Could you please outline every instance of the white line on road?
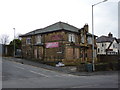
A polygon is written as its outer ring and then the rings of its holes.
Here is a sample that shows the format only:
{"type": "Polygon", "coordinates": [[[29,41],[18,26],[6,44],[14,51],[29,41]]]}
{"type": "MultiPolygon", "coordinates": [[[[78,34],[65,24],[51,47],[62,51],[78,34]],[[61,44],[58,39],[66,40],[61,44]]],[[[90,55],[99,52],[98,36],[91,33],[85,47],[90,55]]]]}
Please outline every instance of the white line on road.
{"type": "Polygon", "coordinates": [[[36,74],[38,74],[45,77],[50,77],[44,74],[33,71],[29,71],[36,74]]]}
{"type": "Polygon", "coordinates": [[[70,88],[93,88],[99,86],[100,86],[100,84],[96,84],[94,85],[84,85],[73,87],[70,88]]]}
{"type": "MultiPolygon", "coordinates": [[[[80,77],[75,75],[69,74],[61,74],[59,75],[54,75],[57,77],[80,77]]],[[[41,73],[30,70],[27,71],[34,73],[35,74],[36,74],[46,77],[52,77],[41,73]]],[[[25,68],[18,66],[15,65],[15,67],[20,68],[18,69],[27,70],[25,68]]],[[[56,72],[54,71],[53,71],[45,69],[45,71],[56,72]]],[[[20,65],[24,65],[25,64],[20,64],[16,62],[14,62],[20,65]]],[[[34,68],[36,68],[35,66],[34,68]]],[[[42,69],[43,69],[43,68],[42,67],[42,69]]]]}
{"type": "Polygon", "coordinates": [[[20,69],[26,69],[18,66],[14,66],[20,69]]]}
{"type": "MultiPolygon", "coordinates": [[[[31,72],[35,74],[38,74],[45,77],[50,77],[44,74],[40,73],[30,70],[29,72],[31,72]]],[[[25,70],[26,69],[18,66],[14,66],[16,67],[20,69],[21,69],[25,70]]]]}
{"type": "Polygon", "coordinates": [[[80,76],[69,74],[63,74],[60,76],[69,77],[80,77],[80,76]]]}
{"type": "Polygon", "coordinates": [[[78,77],[79,79],[80,76],[69,74],[61,74],[59,75],[54,75],[57,77],[76,77],[74,78],[78,77]]]}

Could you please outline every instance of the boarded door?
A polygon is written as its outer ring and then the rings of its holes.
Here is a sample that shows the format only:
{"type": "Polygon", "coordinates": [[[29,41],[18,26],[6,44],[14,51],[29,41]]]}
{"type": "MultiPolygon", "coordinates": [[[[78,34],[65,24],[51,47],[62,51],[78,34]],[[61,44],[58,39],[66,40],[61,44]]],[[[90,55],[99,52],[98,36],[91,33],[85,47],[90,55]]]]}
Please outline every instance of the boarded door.
{"type": "Polygon", "coordinates": [[[73,48],[66,48],[66,58],[69,59],[73,59],[73,48]]]}

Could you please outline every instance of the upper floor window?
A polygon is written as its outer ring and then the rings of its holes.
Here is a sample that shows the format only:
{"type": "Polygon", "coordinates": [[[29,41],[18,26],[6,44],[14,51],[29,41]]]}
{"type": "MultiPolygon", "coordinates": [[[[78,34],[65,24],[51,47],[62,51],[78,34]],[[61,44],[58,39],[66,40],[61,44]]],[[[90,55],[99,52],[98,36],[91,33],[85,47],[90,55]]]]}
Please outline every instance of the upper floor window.
{"type": "Polygon", "coordinates": [[[68,37],[69,42],[75,42],[75,35],[73,34],[69,34],[68,37]]]}
{"type": "Polygon", "coordinates": [[[31,38],[27,38],[26,40],[26,44],[31,44],[31,38]]]}
{"type": "Polygon", "coordinates": [[[104,47],[104,44],[102,42],[102,47],[104,47]]]}
{"type": "Polygon", "coordinates": [[[81,43],[85,43],[85,39],[84,34],[81,33],[81,43]]]}
{"type": "Polygon", "coordinates": [[[84,43],[84,36],[81,37],[81,42],[84,43]]]}
{"type": "Polygon", "coordinates": [[[41,35],[37,35],[36,38],[36,42],[37,44],[41,43],[41,35]]]}
{"type": "Polygon", "coordinates": [[[98,52],[99,54],[100,50],[98,47],[98,52]]]}
{"type": "Polygon", "coordinates": [[[92,37],[89,37],[87,38],[88,44],[92,44],[92,37]]]}
{"type": "Polygon", "coordinates": [[[113,48],[118,48],[117,43],[115,43],[114,45],[113,43],[113,48]]]}

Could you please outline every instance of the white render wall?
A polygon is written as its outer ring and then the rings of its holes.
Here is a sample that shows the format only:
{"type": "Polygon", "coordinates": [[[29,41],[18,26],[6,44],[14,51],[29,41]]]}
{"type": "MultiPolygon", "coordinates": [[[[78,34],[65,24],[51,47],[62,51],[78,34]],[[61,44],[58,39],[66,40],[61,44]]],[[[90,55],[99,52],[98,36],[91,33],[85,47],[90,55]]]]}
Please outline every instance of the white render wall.
{"type": "Polygon", "coordinates": [[[119,53],[120,55],[120,42],[118,46],[119,53]]]}
{"type": "MultiPolygon", "coordinates": [[[[102,43],[97,43],[97,54],[106,54],[106,48],[107,50],[110,44],[110,42],[104,42],[102,43]],[[99,48],[99,53],[98,51],[99,48]]],[[[114,52],[118,53],[118,44],[115,39],[109,49],[113,49],[113,53],[114,52]]]]}
{"type": "Polygon", "coordinates": [[[110,44],[110,42],[104,42],[102,43],[97,43],[97,54],[106,54],[106,50],[110,44]],[[98,51],[99,48],[99,53],[98,51]],[[103,45],[103,46],[102,47],[102,45],[103,45]]]}
{"type": "Polygon", "coordinates": [[[114,40],[110,48],[111,50],[112,48],[114,52],[118,52],[118,42],[117,44],[116,40],[114,40]]]}

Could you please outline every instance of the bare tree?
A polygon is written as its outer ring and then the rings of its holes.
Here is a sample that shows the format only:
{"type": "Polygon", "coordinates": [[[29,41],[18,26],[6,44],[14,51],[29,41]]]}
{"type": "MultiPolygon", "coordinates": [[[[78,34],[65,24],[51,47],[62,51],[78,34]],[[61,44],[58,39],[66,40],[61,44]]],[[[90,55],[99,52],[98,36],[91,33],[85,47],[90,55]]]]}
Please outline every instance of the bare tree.
{"type": "Polygon", "coordinates": [[[5,34],[2,34],[0,37],[0,43],[6,45],[9,41],[9,36],[5,34]]]}

